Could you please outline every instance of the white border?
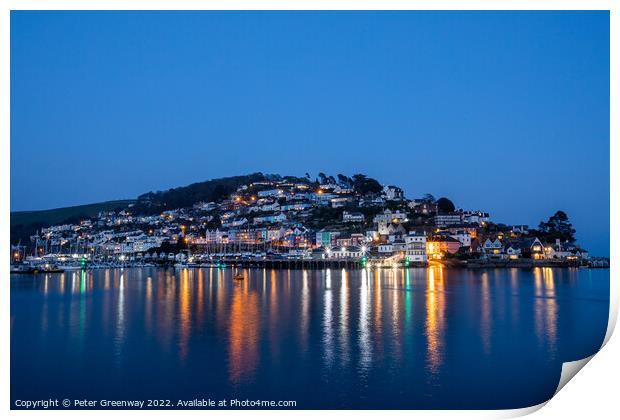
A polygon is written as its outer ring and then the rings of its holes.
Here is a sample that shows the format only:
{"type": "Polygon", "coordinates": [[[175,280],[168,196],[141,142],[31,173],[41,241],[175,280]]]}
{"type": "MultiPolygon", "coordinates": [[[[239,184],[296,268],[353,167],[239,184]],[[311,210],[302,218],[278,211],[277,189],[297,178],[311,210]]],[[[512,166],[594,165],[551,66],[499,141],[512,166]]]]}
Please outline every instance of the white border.
{"type": "MultiPolygon", "coordinates": [[[[0,6],[0,96],[0,130],[1,136],[0,169],[3,219],[0,228],[4,239],[0,243],[0,255],[9,256],[9,233],[10,121],[10,10],[184,10],[258,10],[262,9],[309,10],[571,10],[610,10],[610,90],[610,112],[611,116],[610,137],[610,162],[618,162],[618,77],[619,73],[618,54],[620,7],[614,1],[552,1],[548,0],[498,1],[473,1],[455,0],[435,2],[391,0],[381,1],[322,0],[310,1],[245,0],[233,2],[185,0],[170,1],[158,0],[149,1],[131,0],[84,0],[30,1],[4,0],[0,6]]],[[[596,413],[603,418],[618,412],[616,378],[611,376],[620,372],[618,359],[620,348],[616,339],[606,346],[605,353],[594,358],[592,370],[580,375],[579,387],[570,386],[552,399],[548,408],[539,412],[536,416],[574,418],[596,413]]],[[[512,417],[532,413],[546,404],[515,410],[487,411],[304,411],[212,411],[186,411],[181,415],[194,418],[251,416],[255,418],[283,419],[292,416],[309,419],[315,415],[339,417],[343,415],[368,416],[388,416],[392,418],[429,417],[437,418],[458,417],[479,419],[512,417]]],[[[35,418],[44,414],[53,418],[74,418],[85,416],[99,418],[130,414],[137,417],[166,418],[180,412],[152,411],[135,412],[119,411],[112,413],[101,411],[10,411],[10,415],[21,418],[35,418]]],[[[612,217],[610,253],[612,262],[611,275],[611,304],[608,328],[604,345],[608,343],[617,320],[619,289],[616,280],[618,257],[618,247],[614,240],[620,233],[618,223],[612,217]]],[[[4,345],[0,349],[2,360],[0,375],[3,380],[1,387],[3,397],[0,401],[1,411],[9,411],[9,378],[10,360],[9,353],[10,319],[5,319],[1,326],[4,345]]],[[[0,289],[2,306],[7,316],[10,306],[8,281],[0,289]]],[[[610,193],[611,214],[620,214],[617,194],[610,193]]],[[[611,165],[611,193],[618,179],[618,167],[611,165]]],[[[8,258],[1,258],[0,273],[9,273],[8,258]]]]}

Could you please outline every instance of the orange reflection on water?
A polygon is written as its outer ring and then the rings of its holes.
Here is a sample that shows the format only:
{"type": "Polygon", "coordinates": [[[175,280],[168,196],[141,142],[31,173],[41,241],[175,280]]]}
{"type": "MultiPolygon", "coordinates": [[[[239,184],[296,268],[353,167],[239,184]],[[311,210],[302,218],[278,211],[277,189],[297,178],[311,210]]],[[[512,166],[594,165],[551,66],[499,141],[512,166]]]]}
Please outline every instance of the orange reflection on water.
{"type": "Polygon", "coordinates": [[[535,290],[534,299],[534,310],[535,320],[534,318],[536,336],[539,338],[539,343],[541,346],[544,339],[543,328],[544,328],[542,315],[543,311],[543,304],[542,299],[544,299],[542,292],[542,271],[540,267],[535,267],[533,271],[534,275],[534,286],[535,290]]]}
{"type": "Polygon", "coordinates": [[[427,270],[426,315],[426,321],[425,325],[427,342],[427,364],[429,369],[432,374],[437,374],[442,361],[442,357],[444,344],[443,339],[443,334],[445,326],[444,311],[445,313],[444,280],[443,267],[430,266],[427,270]]]}
{"type": "MultiPolygon", "coordinates": [[[[374,319],[374,324],[377,331],[377,334],[381,334],[382,330],[382,308],[381,283],[380,270],[375,270],[374,289],[374,312],[375,316],[374,319]]],[[[382,340],[377,340],[381,342],[378,344],[382,344],[382,340]]]]}
{"type": "Polygon", "coordinates": [[[196,317],[198,325],[198,329],[201,330],[204,323],[204,270],[198,270],[197,272],[198,280],[197,278],[196,313],[196,317]]]}
{"type": "Polygon", "coordinates": [[[59,290],[61,294],[64,294],[65,290],[66,277],[65,273],[62,273],[60,277],[60,282],[59,286],[60,290],[59,290]]]}
{"type": "Polygon", "coordinates": [[[542,282],[544,285],[544,297],[538,297],[535,311],[536,323],[539,327],[538,331],[539,335],[538,337],[541,343],[545,342],[550,355],[555,356],[557,351],[557,310],[558,312],[555,290],[554,269],[550,268],[542,268],[542,282]]]}
{"type": "Polygon", "coordinates": [[[153,312],[153,280],[151,276],[148,276],[146,280],[146,290],[144,307],[145,315],[144,319],[145,325],[146,330],[150,333],[152,332],[153,312]]]}
{"type": "Polygon", "coordinates": [[[231,382],[236,384],[244,382],[251,379],[255,371],[258,361],[259,337],[259,324],[260,320],[258,304],[258,296],[256,291],[249,291],[248,281],[245,281],[241,284],[234,284],[232,292],[232,303],[230,308],[229,331],[229,377],[231,382]]]}
{"type": "Polygon", "coordinates": [[[277,275],[276,270],[272,269],[270,279],[270,289],[268,311],[269,309],[269,333],[270,339],[269,341],[271,354],[275,359],[279,358],[280,346],[281,342],[278,338],[280,319],[281,314],[279,310],[278,287],[277,275]]]}
{"type": "Polygon", "coordinates": [[[491,298],[490,294],[488,273],[486,271],[482,273],[481,290],[481,321],[480,325],[481,329],[481,336],[484,354],[490,354],[491,342],[491,298]]]}
{"type": "Polygon", "coordinates": [[[189,270],[185,268],[181,270],[180,277],[179,309],[179,342],[180,356],[181,360],[186,360],[188,349],[188,344],[191,328],[190,296],[190,287],[191,287],[189,275],[189,270]]]}

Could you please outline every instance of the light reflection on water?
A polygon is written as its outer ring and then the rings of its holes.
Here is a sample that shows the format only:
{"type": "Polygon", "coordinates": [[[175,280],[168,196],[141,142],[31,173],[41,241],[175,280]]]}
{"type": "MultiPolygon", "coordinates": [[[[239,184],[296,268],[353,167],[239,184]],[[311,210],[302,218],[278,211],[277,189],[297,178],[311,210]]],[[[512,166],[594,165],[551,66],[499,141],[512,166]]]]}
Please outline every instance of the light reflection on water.
{"type": "MultiPolygon", "coordinates": [[[[547,367],[550,380],[545,392],[551,392],[562,361],[585,357],[598,346],[604,334],[608,301],[608,272],[553,269],[468,271],[432,267],[427,269],[347,270],[244,270],[245,281],[233,281],[232,270],[208,269],[135,269],[87,271],[12,278],[12,364],[22,374],[11,383],[26,393],[28,380],[41,384],[40,389],[59,387],[43,366],[57,362],[59,368],[76,384],[90,377],[89,368],[115,373],[117,379],[99,383],[101,389],[113,393],[136,381],[130,392],[188,389],[201,390],[210,383],[214,393],[243,389],[247,396],[283,393],[317,407],[356,407],[355,402],[372,407],[414,408],[442,406],[477,407],[483,402],[511,406],[514,392],[490,401],[483,391],[470,395],[466,401],[451,397],[461,377],[474,374],[482,387],[493,385],[496,373],[507,369],[520,376],[528,370],[539,374],[547,367]],[[586,325],[595,329],[587,342],[572,337],[586,325]],[[326,390],[298,396],[294,393],[309,387],[326,390]],[[13,302],[14,297],[28,300],[28,311],[13,302]],[[518,358],[514,367],[508,364],[511,359],[518,358]],[[387,392],[397,386],[395,395],[387,392]],[[26,344],[34,340],[39,347],[26,344]]],[[[533,394],[525,403],[531,405],[536,399],[533,394]]]]}
{"type": "Polygon", "coordinates": [[[443,285],[443,268],[431,266],[427,271],[428,277],[426,295],[426,332],[428,369],[433,378],[438,372],[442,362],[443,352],[444,324],[445,299],[443,285]]]}

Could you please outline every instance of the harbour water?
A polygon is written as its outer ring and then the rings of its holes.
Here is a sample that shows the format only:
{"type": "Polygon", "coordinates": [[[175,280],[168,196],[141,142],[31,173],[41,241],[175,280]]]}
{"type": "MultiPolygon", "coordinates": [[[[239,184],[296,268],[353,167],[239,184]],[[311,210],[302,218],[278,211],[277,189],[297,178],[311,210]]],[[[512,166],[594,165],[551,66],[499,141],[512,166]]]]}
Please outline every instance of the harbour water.
{"type": "Polygon", "coordinates": [[[231,399],[292,400],[299,409],[337,409],[341,408],[456,409],[517,408],[541,403],[552,396],[559,380],[562,363],[589,356],[601,347],[607,325],[609,305],[609,269],[548,268],[472,270],[431,268],[364,270],[244,270],[245,280],[237,282],[231,269],[172,269],[150,268],[113,269],[11,276],[11,404],[17,399],[171,399],[231,399]]]}

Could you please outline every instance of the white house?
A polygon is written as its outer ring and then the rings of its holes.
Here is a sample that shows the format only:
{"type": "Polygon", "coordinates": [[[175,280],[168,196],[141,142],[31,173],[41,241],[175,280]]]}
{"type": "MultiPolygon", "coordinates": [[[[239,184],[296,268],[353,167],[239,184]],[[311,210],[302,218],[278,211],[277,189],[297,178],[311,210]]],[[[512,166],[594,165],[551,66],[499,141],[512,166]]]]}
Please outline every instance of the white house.
{"type": "Polygon", "coordinates": [[[248,222],[247,218],[239,218],[241,219],[236,219],[225,221],[227,222],[222,222],[222,226],[225,227],[237,227],[242,226],[248,223],[248,222]]]}
{"type": "Polygon", "coordinates": [[[472,246],[471,245],[471,236],[468,232],[462,231],[458,231],[454,234],[452,234],[449,236],[457,240],[461,243],[461,246],[468,247],[472,246]]]}
{"type": "Polygon", "coordinates": [[[348,202],[352,201],[352,198],[347,196],[342,196],[344,197],[337,197],[333,198],[330,200],[332,209],[333,208],[338,208],[342,207],[348,202]]]}
{"type": "Polygon", "coordinates": [[[506,247],[505,251],[505,254],[511,259],[516,259],[520,257],[521,255],[521,250],[520,246],[511,244],[510,244],[506,247]]]}
{"type": "Polygon", "coordinates": [[[403,191],[401,188],[394,186],[384,186],[383,191],[382,189],[382,194],[386,199],[387,200],[402,200],[403,198],[403,191]]]}
{"type": "Polygon", "coordinates": [[[312,207],[311,204],[302,202],[300,203],[295,203],[287,204],[280,206],[280,210],[283,211],[301,211],[306,209],[312,207]]]}
{"type": "Polygon", "coordinates": [[[254,217],[253,222],[254,224],[265,223],[278,223],[287,220],[287,216],[283,213],[279,213],[279,214],[263,216],[258,217],[254,217]]]}
{"type": "Polygon", "coordinates": [[[483,244],[483,250],[485,254],[489,257],[502,258],[503,250],[503,245],[500,240],[496,238],[496,239],[492,240],[488,237],[483,244]]]}
{"type": "Polygon", "coordinates": [[[489,221],[489,213],[483,212],[478,210],[476,211],[464,211],[462,214],[462,223],[481,225],[489,221]]]}
{"type": "Polygon", "coordinates": [[[393,252],[393,245],[391,244],[382,244],[378,246],[378,251],[379,253],[392,254],[393,252]]]}
{"type": "Polygon", "coordinates": [[[426,235],[413,232],[410,232],[409,235],[405,236],[405,247],[406,255],[410,261],[415,262],[424,262],[427,260],[426,251],[426,235]]]}
{"type": "Polygon", "coordinates": [[[511,227],[511,232],[518,234],[526,234],[529,232],[529,228],[528,225],[515,225],[511,227]]]}
{"type": "Polygon", "coordinates": [[[461,224],[462,222],[461,214],[457,213],[453,213],[449,214],[439,214],[434,217],[435,225],[439,227],[444,227],[461,224]]]}
{"type": "Polygon", "coordinates": [[[282,189],[269,189],[271,190],[267,190],[259,191],[257,194],[258,197],[279,197],[283,196],[284,193],[282,189]]]}
{"type": "Polygon", "coordinates": [[[387,209],[380,213],[379,213],[373,218],[373,222],[377,224],[381,222],[388,223],[401,223],[407,221],[407,217],[406,213],[401,212],[398,210],[393,212],[389,209],[387,209]]]}
{"type": "Polygon", "coordinates": [[[363,253],[361,248],[356,246],[347,246],[343,247],[337,247],[332,250],[330,257],[338,259],[358,259],[362,257],[363,253]]]}
{"type": "Polygon", "coordinates": [[[346,223],[351,222],[359,223],[364,222],[365,218],[363,214],[359,212],[352,212],[344,211],[342,215],[342,221],[346,223]]]}

